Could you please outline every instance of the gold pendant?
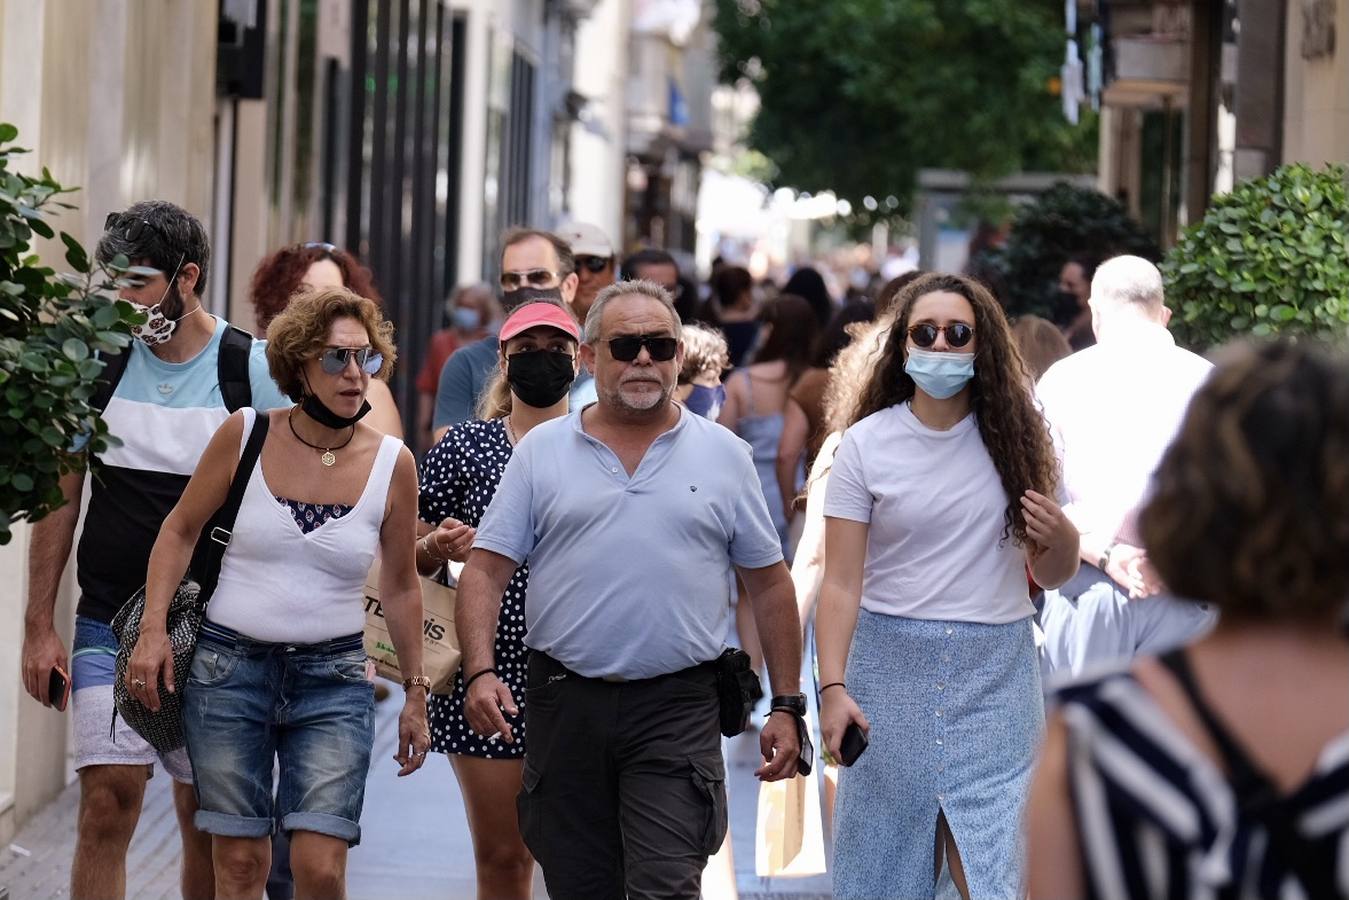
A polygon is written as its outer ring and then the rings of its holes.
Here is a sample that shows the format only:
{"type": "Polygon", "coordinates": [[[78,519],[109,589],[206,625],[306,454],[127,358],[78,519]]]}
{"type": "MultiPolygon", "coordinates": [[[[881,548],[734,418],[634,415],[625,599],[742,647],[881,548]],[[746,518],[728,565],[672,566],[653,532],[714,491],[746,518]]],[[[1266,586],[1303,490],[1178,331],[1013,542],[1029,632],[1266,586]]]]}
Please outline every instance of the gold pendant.
{"type": "Polygon", "coordinates": [[[320,458],[322,464],[327,467],[331,467],[335,465],[336,459],[334,454],[330,451],[325,451],[320,458]]]}

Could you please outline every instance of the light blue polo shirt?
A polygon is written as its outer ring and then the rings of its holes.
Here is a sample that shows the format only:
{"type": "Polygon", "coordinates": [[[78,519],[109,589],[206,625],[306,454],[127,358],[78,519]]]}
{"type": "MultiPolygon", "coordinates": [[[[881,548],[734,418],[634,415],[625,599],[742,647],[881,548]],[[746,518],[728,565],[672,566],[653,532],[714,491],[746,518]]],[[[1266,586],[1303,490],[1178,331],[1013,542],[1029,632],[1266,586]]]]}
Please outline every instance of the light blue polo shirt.
{"type": "Polygon", "coordinates": [[[533,428],[515,449],[478,531],[473,545],[530,565],[526,601],[527,647],[547,653],[581,676],[638,679],[665,674],[716,658],[722,650],[731,612],[731,567],[762,568],[783,560],[781,545],[764,500],[748,444],[723,427],[680,408],[679,423],[654,441],[630,478],[614,452],[582,429],[581,409],[533,428]]]}

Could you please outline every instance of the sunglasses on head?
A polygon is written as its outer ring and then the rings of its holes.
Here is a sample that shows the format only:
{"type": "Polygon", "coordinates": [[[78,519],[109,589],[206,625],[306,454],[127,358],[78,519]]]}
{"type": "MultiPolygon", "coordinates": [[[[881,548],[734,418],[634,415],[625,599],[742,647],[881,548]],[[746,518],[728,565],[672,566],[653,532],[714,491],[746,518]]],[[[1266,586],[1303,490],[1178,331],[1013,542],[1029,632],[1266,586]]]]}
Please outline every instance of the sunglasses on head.
{"type": "Polygon", "coordinates": [[[169,241],[168,237],[160,227],[143,218],[133,217],[124,212],[114,212],[108,214],[105,220],[105,232],[120,237],[129,242],[136,242],[144,235],[147,229],[154,231],[162,240],[169,241]]]}
{"type": "Polygon", "coordinates": [[[332,243],[316,241],[312,241],[301,244],[302,249],[311,249],[318,248],[329,254],[336,252],[338,248],[332,243]]]}
{"type": "Polygon", "coordinates": [[[938,333],[944,333],[948,345],[954,348],[958,348],[966,346],[973,336],[973,330],[969,325],[957,322],[942,326],[926,322],[911,326],[908,331],[909,336],[918,348],[929,348],[935,343],[938,333]]]}
{"type": "Polygon", "coordinates": [[[584,269],[593,274],[601,273],[610,263],[610,258],[589,255],[575,256],[575,263],[579,269],[584,269]]]}
{"type": "Polygon", "coordinates": [[[360,348],[340,347],[329,347],[324,349],[319,358],[322,370],[329,375],[340,375],[347,367],[350,360],[354,357],[359,368],[367,374],[374,375],[378,373],[384,361],[381,354],[369,346],[360,348]]]}
{"type": "Polygon", "coordinates": [[[500,280],[501,289],[509,291],[527,286],[539,288],[550,287],[554,285],[557,279],[556,273],[546,269],[533,269],[522,271],[506,271],[501,273],[500,280]]]}
{"type": "Polygon", "coordinates": [[[673,337],[639,335],[617,337],[608,341],[611,356],[617,361],[630,362],[636,359],[642,348],[646,348],[652,360],[658,362],[664,362],[673,359],[676,353],[678,340],[673,337]]]}

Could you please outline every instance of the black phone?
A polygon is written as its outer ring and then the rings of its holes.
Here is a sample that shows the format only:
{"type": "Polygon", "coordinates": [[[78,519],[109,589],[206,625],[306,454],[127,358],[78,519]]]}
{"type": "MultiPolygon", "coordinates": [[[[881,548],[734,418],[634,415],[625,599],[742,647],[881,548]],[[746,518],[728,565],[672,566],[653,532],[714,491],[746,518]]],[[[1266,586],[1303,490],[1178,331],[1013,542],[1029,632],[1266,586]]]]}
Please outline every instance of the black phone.
{"type": "Polygon", "coordinates": [[[48,695],[50,703],[58,710],[64,711],[68,703],[70,687],[69,677],[60,666],[53,666],[49,674],[48,695]]]}
{"type": "Polygon", "coordinates": [[[848,725],[843,735],[840,746],[840,763],[844,766],[852,766],[868,746],[868,739],[865,733],[857,723],[853,722],[848,725]]]}

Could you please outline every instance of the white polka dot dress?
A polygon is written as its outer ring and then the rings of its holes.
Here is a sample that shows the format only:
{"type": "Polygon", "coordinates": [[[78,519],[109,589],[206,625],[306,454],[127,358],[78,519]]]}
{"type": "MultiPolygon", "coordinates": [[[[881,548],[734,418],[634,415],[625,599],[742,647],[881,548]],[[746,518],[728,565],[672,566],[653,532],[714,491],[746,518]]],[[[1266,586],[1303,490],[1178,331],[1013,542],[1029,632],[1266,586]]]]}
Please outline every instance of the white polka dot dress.
{"type": "MultiPolygon", "coordinates": [[[[449,516],[477,528],[492,498],[513,449],[507,437],[504,419],[485,421],[466,421],[454,426],[426,456],[422,464],[419,515],[424,522],[436,525],[449,516]]],[[[524,693],[527,671],[526,625],[524,607],[528,570],[527,564],[516,569],[503,596],[495,643],[495,666],[503,682],[510,688],[521,714],[507,717],[516,736],[513,745],[500,740],[489,742],[471,728],[464,715],[463,673],[456,674],[452,694],[430,696],[428,709],[433,751],[487,758],[522,758],[524,754],[524,693]]]]}

